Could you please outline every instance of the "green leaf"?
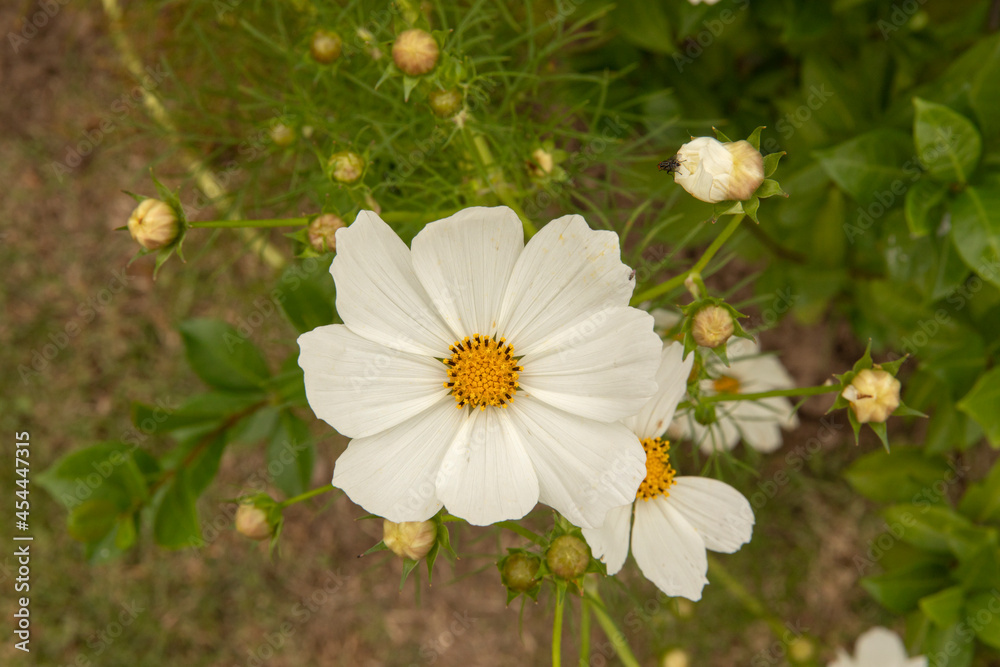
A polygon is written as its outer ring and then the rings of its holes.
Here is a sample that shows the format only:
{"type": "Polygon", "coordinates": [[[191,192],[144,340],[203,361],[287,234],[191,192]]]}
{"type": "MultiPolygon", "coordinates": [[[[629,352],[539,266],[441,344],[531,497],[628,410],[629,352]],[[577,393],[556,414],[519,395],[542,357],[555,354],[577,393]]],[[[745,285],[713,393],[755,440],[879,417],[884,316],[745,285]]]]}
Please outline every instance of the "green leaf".
{"type": "Polygon", "coordinates": [[[1000,367],[996,367],[981,376],[971,390],[958,402],[958,408],[977,422],[982,427],[991,446],[995,448],[1000,447],[1000,406],[1000,367]]]}
{"type": "Polygon", "coordinates": [[[268,470],[275,485],[288,497],[296,496],[308,490],[314,464],[315,452],[307,423],[286,410],[281,412],[267,447],[268,470]]]}
{"type": "Polygon", "coordinates": [[[922,655],[933,656],[933,667],[970,667],[975,653],[976,645],[973,640],[973,633],[963,619],[951,625],[943,627],[936,626],[929,629],[928,635],[921,651],[922,655]]]}
{"type": "Polygon", "coordinates": [[[894,613],[905,613],[915,608],[920,599],[932,594],[947,586],[949,582],[945,569],[935,566],[923,566],[909,570],[892,572],[861,579],[861,586],[883,606],[894,613]]]}
{"type": "Polygon", "coordinates": [[[914,123],[914,137],[921,163],[926,167],[929,176],[943,183],[966,183],[970,174],[975,170],[982,153],[982,140],[976,127],[967,119],[946,106],[914,98],[916,113],[914,123]]]}
{"type": "Polygon", "coordinates": [[[995,34],[984,38],[973,48],[980,52],[974,55],[975,73],[967,86],[969,102],[985,135],[991,138],[1000,133],[1000,114],[996,113],[1000,105],[1000,35],[995,34]]]}
{"type": "Polygon", "coordinates": [[[979,522],[1000,522],[1000,463],[995,462],[986,478],[969,486],[959,505],[959,511],[974,521],[979,522]]]}
{"type": "Polygon", "coordinates": [[[172,549],[200,546],[203,542],[200,522],[196,504],[199,497],[215,477],[226,442],[225,433],[221,433],[207,442],[202,440],[189,451],[183,463],[179,466],[154,503],[155,511],[153,530],[156,543],[161,546],[172,549]]]}
{"type": "MultiPolygon", "coordinates": [[[[943,479],[949,469],[945,460],[939,457],[926,457],[921,449],[910,447],[896,449],[889,454],[882,451],[875,451],[860,458],[850,466],[844,475],[853,488],[867,498],[879,503],[890,503],[911,502],[922,496],[927,488],[932,488],[935,482],[943,479]]],[[[935,498],[935,502],[944,502],[944,498],[935,498]]]]}
{"type": "Polygon", "coordinates": [[[627,41],[641,48],[656,52],[670,54],[676,50],[669,17],[668,17],[665,4],[638,0],[619,0],[610,14],[611,21],[627,41]]]}
{"type": "Polygon", "coordinates": [[[70,511],[68,519],[68,531],[71,537],[77,541],[91,543],[98,542],[112,530],[118,520],[119,508],[115,503],[102,499],[94,499],[85,501],[70,511]]]}
{"type": "Polygon", "coordinates": [[[925,597],[919,601],[919,607],[933,622],[942,627],[948,627],[958,622],[965,602],[965,592],[961,586],[954,586],[925,597]]]}
{"type": "Polygon", "coordinates": [[[941,215],[931,216],[935,209],[942,203],[947,192],[947,186],[928,180],[920,180],[913,184],[906,193],[904,210],[907,223],[911,233],[915,236],[924,236],[936,231],[941,219],[941,215]]]}
{"type": "Polygon", "coordinates": [[[863,206],[878,205],[884,210],[899,202],[907,186],[918,179],[921,173],[920,167],[913,155],[913,145],[910,137],[901,132],[889,130],[877,130],[859,136],[832,148],[816,152],[816,156],[823,168],[833,181],[863,206]]]}
{"type": "Polygon", "coordinates": [[[1000,287],[1000,188],[979,188],[970,186],[955,198],[951,206],[952,239],[955,246],[966,265],[985,280],[1000,287]]]}
{"type": "Polygon", "coordinates": [[[131,407],[131,415],[133,424],[146,434],[161,434],[185,431],[184,437],[198,432],[199,427],[210,430],[232,415],[242,411],[264,398],[264,394],[255,395],[246,393],[234,394],[230,393],[210,392],[189,397],[182,405],[175,409],[171,409],[167,406],[152,405],[135,402],[131,407]]]}
{"type": "Polygon", "coordinates": [[[329,272],[332,256],[321,259],[311,258],[291,264],[286,268],[281,277],[274,298],[279,301],[286,316],[299,333],[303,333],[322,326],[338,322],[335,309],[336,294],[333,279],[329,272]]]}
{"type": "Polygon", "coordinates": [[[64,456],[37,477],[36,481],[51,494],[71,510],[87,500],[100,500],[110,502],[122,513],[142,504],[148,497],[148,486],[145,476],[136,461],[135,447],[121,443],[103,443],[74,451],[64,456]]]}
{"type": "Polygon", "coordinates": [[[990,592],[984,592],[971,597],[968,601],[965,608],[965,619],[970,619],[969,626],[973,628],[979,640],[986,644],[1000,650],[1000,608],[1000,592],[995,590],[990,592]]]}
{"type": "Polygon", "coordinates": [[[901,540],[924,550],[936,553],[953,553],[951,538],[960,531],[970,528],[971,524],[967,519],[947,506],[930,505],[922,498],[913,503],[893,505],[882,510],[886,520],[900,535],[901,540]]]}
{"type": "Polygon", "coordinates": [[[267,365],[262,354],[252,342],[230,325],[219,320],[207,319],[192,319],[182,323],[178,326],[185,345],[187,358],[193,370],[207,384],[220,389],[232,391],[247,391],[260,390],[270,375],[267,365]]]}

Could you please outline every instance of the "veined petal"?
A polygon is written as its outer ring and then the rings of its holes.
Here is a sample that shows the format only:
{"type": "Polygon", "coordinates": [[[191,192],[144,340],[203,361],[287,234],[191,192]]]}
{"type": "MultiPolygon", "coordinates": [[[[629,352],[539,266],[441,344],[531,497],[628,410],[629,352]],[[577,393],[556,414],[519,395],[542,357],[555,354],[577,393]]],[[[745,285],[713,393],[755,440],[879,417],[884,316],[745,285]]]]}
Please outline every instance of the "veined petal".
{"type": "Polygon", "coordinates": [[[523,249],[523,226],[516,214],[509,207],[470,207],[442,220],[428,224],[414,239],[412,245],[413,266],[418,278],[457,340],[478,333],[489,336],[496,332],[497,320],[506,286],[518,257],[523,249]]]}
{"type": "Polygon", "coordinates": [[[442,401],[431,409],[419,414],[396,426],[372,436],[352,440],[347,449],[337,460],[332,483],[367,511],[395,522],[428,520],[442,507],[436,491],[436,483],[445,453],[461,428],[465,416],[450,401],[442,401]]]}
{"type": "Polygon", "coordinates": [[[552,221],[538,232],[526,245],[515,266],[502,303],[498,331],[522,354],[530,354],[538,343],[554,332],[573,325],[597,312],[613,307],[627,305],[635,285],[631,269],[621,262],[618,238],[613,232],[591,230],[580,215],[569,215],[552,221]]]}
{"type": "Polygon", "coordinates": [[[633,503],[638,488],[646,473],[644,451],[637,437],[621,423],[602,423],[580,418],[551,407],[532,396],[523,396],[519,393],[507,412],[520,434],[537,475],[540,501],[554,508],[576,525],[583,527],[598,527],[612,508],[633,503]]]}
{"type": "Polygon", "coordinates": [[[755,519],[749,501],[738,491],[726,483],[707,477],[685,476],[675,478],[676,483],[670,490],[666,501],[682,515],[701,537],[707,549],[724,553],[733,553],[750,540],[755,519]]]}
{"type": "Polygon", "coordinates": [[[395,232],[375,214],[369,211],[361,211],[353,225],[338,230],[336,234],[337,254],[332,263],[331,270],[337,289],[336,303],[337,311],[349,329],[360,336],[402,351],[433,356],[447,355],[448,346],[455,341],[413,271],[409,250],[395,232]]]}
{"type": "Polygon", "coordinates": [[[707,583],[707,555],[704,543],[692,526],[669,503],[667,498],[661,496],[648,501],[636,501],[635,506],[635,516],[632,534],[632,553],[643,574],[667,595],[684,597],[696,601],[701,598],[702,590],[707,583]]]}
{"type": "Polygon", "coordinates": [[[678,404],[685,394],[688,380],[694,361],[695,354],[688,355],[687,359],[682,361],[683,345],[672,341],[663,347],[659,368],[654,379],[658,388],[652,399],[645,404],[635,416],[627,417],[624,422],[640,439],[660,437],[670,425],[678,404]]]}
{"type": "Polygon", "coordinates": [[[491,407],[484,410],[466,409],[457,410],[452,406],[452,410],[463,415],[462,427],[453,440],[442,462],[437,484],[437,493],[450,512],[474,525],[488,525],[502,520],[519,519],[529,512],[539,500],[538,479],[521,437],[505,410],[491,407]]]}
{"type": "Polygon", "coordinates": [[[896,667],[904,664],[908,657],[904,644],[897,634],[883,627],[874,627],[860,636],[855,644],[855,661],[862,666],[877,666],[896,667]]]}
{"type": "Polygon", "coordinates": [[[344,435],[354,438],[369,436],[394,426],[430,408],[447,395],[445,385],[447,374],[442,363],[435,359],[390,348],[358,336],[343,325],[327,325],[301,335],[298,340],[300,348],[299,365],[303,368],[306,394],[310,406],[317,415],[344,435]]]}
{"type": "Polygon", "coordinates": [[[521,387],[533,396],[565,411],[599,421],[614,421],[635,414],[657,390],[654,378],[662,344],[652,328],[652,317],[643,311],[627,307],[617,307],[597,312],[573,326],[564,328],[536,343],[535,350],[519,359],[524,369],[519,378],[521,387]]]}
{"type": "Polygon", "coordinates": [[[629,550],[629,541],[633,504],[614,508],[608,512],[602,525],[598,528],[583,528],[582,532],[591,549],[593,556],[605,563],[608,575],[613,575],[620,571],[626,560],[629,550]]]}

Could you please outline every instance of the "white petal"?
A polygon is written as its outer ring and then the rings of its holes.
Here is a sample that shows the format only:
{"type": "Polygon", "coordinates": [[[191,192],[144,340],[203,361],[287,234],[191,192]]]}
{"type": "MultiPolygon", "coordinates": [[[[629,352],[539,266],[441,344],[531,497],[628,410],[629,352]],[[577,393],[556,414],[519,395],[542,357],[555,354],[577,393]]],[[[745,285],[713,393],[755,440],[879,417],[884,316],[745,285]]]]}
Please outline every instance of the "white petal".
{"type": "Polygon", "coordinates": [[[857,665],[851,656],[844,651],[843,649],[838,647],[837,650],[837,656],[833,663],[829,663],[828,667],[857,667],[857,665]]]}
{"type": "Polygon", "coordinates": [[[457,409],[452,402],[443,401],[431,409],[392,428],[372,436],[352,440],[347,449],[338,459],[335,466],[333,485],[344,490],[352,501],[372,513],[395,522],[427,520],[443,506],[436,492],[436,483],[445,453],[459,431],[464,418],[462,410],[457,409]]]}
{"type": "Polygon", "coordinates": [[[523,389],[535,397],[563,410],[599,421],[614,421],[636,413],[656,391],[654,378],[662,344],[652,328],[652,318],[646,313],[635,308],[621,307],[598,312],[579,323],[547,337],[536,345],[536,351],[522,357],[519,363],[523,368],[518,381],[523,389]]]}
{"type": "Polygon", "coordinates": [[[667,595],[684,597],[696,601],[700,599],[703,587],[707,584],[707,555],[703,541],[691,525],[668,503],[666,498],[661,496],[648,501],[636,501],[635,506],[635,516],[632,534],[632,554],[644,575],[667,595]]]}
{"type": "Polygon", "coordinates": [[[337,253],[330,268],[337,288],[336,304],[338,313],[351,331],[363,337],[403,351],[434,356],[443,356],[454,339],[413,272],[409,251],[401,239],[376,214],[363,210],[352,225],[336,232],[337,253]]]}
{"type": "Polygon", "coordinates": [[[618,236],[611,231],[592,231],[580,215],[571,215],[554,220],[539,231],[526,245],[515,266],[504,298],[499,321],[499,333],[506,337],[520,355],[531,353],[535,345],[553,332],[575,324],[596,312],[612,307],[627,305],[635,284],[631,269],[621,262],[618,236]]]}
{"type": "Polygon", "coordinates": [[[749,501],[738,491],[726,483],[706,477],[685,476],[675,478],[676,484],[670,488],[667,502],[681,514],[702,538],[708,550],[725,553],[733,553],[750,540],[754,523],[754,515],[749,501]]]}
{"type": "Polygon", "coordinates": [[[514,265],[523,248],[523,226],[516,214],[507,207],[471,207],[439,221],[428,224],[414,239],[412,245],[413,267],[423,286],[457,340],[478,333],[489,336],[495,332],[502,299],[514,265]]]}
{"type": "Polygon", "coordinates": [[[629,539],[633,504],[621,506],[608,511],[601,528],[583,528],[582,532],[591,549],[593,556],[606,564],[608,575],[613,575],[620,571],[624,564],[629,551],[629,539]]]}
{"type": "Polygon", "coordinates": [[[328,325],[301,335],[298,340],[300,348],[299,365],[303,368],[306,394],[310,406],[317,415],[347,437],[358,438],[374,434],[394,426],[435,405],[447,395],[447,373],[442,363],[436,359],[404,352],[367,340],[353,333],[345,325],[328,325]]]}
{"type": "Polygon", "coordinates": [[[551,407],[532,397],[518,394],[507,412],[524,439],[526,448],[537,475],[539,487],[539,500],[555,509],[576,525],[583,527],[595,527],[601,524],[606,513],[614,507],[632,503],[638,488],[646,473],[644,451],[637,437],[621,423],[600,423],[566,413],[551,407]]]}
{"type": "Polygon", "coordinates": [[[672,423],[670,430],[679,432],[683,438],[690,440],[698,445],[702,452],[709,455],[715,452],[728,451],[732,450],[740,442],[740,434],[733,421],[722,412],[721,405],[717,405],[719,420],[709,427],[699,424],[691,411],[676,417],[672,423]]]}
{"type": "Polygon", "coordinates": [[[445,455],[437,485],[438,496],[445,504],[449,512],[475,525],[488,525],[502,520],[519,519],[529,512],[539,500],[539,488],[536,473],[523,443],[506,410],[489,407],[483,410],[465,408],[461,412],[466,415],[461,429],[445,455]]]}
{"type": "Polygon", "coordinates": [[[857,663],[863,667],[893,667],[902,666],[908,658],[903,642],[897,634],[883,627],[873,627],[858,638],[855,648],[855,658],[857,663]]]}
{"type": "Polygon", "coordinates": [[[910,659],[906,661],[903,665],[903,667],[928,667],[928,658],[925,656],[919,656],[910,659]]]}
{"type": "Polygon", "coordinates": [[[747,358],[734,364],[738,376],[746,386],[745,391],[750,392],[767,391],[775,389],[789,389],[796,386],[794,381],[779,360],[773,354],[760,354],[762,355],[747,358]]]}
{"type": "Polygon", "coordinates": [[[677,406],[686,393],[687,380],[694,362],[695,354],[690,354],[686,360],[682,361],[683,347],[680,343],[672,342],[663,347],[660,364],[655,378],[658,388],[652,399],[642,407],[637,415],[625,419],[624,423],[636,433],[640,439],[660,437],[670,424],[677,406]]]}

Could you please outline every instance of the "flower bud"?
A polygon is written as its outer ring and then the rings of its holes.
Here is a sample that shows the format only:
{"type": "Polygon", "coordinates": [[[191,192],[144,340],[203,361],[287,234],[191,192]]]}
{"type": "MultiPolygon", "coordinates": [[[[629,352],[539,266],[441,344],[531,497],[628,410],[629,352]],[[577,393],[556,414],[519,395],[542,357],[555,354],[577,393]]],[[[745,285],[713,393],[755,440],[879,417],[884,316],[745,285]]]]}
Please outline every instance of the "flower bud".
{"type": "Polygon", "coordinates": [[[273,143],[281,147],[286,147],[294,143],[296,136],[294,129],[282,123],[276,123],[271,126],[269,134],[273,143]]]}
{"type": "Polygon", "coordinates": [[[155,199],[145,199],[134,209],[127,222],[127,227],[133,239],[148,250],[155,250],[170,245],[178,236],[180,229],[178,217],[173,208],[165,202],[155,199]]]}
{"type": "Polygon", "coordinates": [[[842,392],[842,396],[849,402],[859,423],[880,422],[886,421],[890,415],[900,405],[900,393],[901,383],[889,373],[883,370],[864,369],[857,374],[850,385],[842,392]]]}
{"type": "Polygon", "coordinates": [[[540,176],[551,174],[555,165],[553,155],[549,152],[542,148],[538,148],[532,152],[533,163],[530,164],[531,169],[534,174],[540,176]]]}
{"type": "Polygon", "coordinates": [[[763,156],[746,140],[724,143],[710,137],[699,137],[683,145],[674,158],[661,164],[661,168],[673,172],[675,181],[696,198],[709,203],[715,203],[732,200],[741,201],[749,199],[764,180],[763,156]]]}
{"type": "Polygon", "coordinates": [[[523,552],[515,552],[504,559],[501,568],[501,578],[504,585],[509,589],[516,592],[525,592],[535,587],[539,582],[536,576],[541,564],[540,558],[523,552]]]}
{"type": "Polygon", "coordinates": [[[585,573],[589,565],[591,554],[589,546],[583,541],[573,535],[563,535],[553,541],[546,552],[546,562],[551,572],[561,579],[572,580],[577,579],[585,573]]]}
{"type": "Polygon", "coordinates": [[[318,216],[310,222],[307,233],[310,245],[317,253],[336,252],[336,245],[335,234],[337,230],[346,227],[345,222],[335,214],[327,213],[318,216]]]}
{"type": "Polygon", "coordinates": [[[428,554],[437,540],[437,526],[434,521],[407,522],[397,523],[384,519],[383,530],[383,542],[392,552],[401,557],[413,560],[419,560],[428,554]]]}
{"type": "Polygon", "coordinates": [[[802,637],[796,637],[789,645],[788,653],[791,660],[796,663],[806,663],[812,660],[815,656],[816,651],[813,642],[806,638],[802,637]]]}
{"type": "Polygon", "coordinates": [[[688,667],[690,663],[688,655],[685,651],[679,648],[675,648],[667,652],[663,657],[661,664],[662,667],[688,667]]]}
{"type": "Polygon", "coordinates": [[[310,55],[317,62],[323,64],[329,64],[335,61],[340,57],[342,49],[342,40],[337,33],[319,28],[313,35],[310,45],[310,55]]]}
{"type": "Polygon", "coordinates": [[[361,176],[365,167],[364,159],[359,155],[350,151],[341,151],[334,154],[329,158],[328,165],[330,172],[332,178],[339,182],[348,184],[357,181],[361,176]]]}
{"type": "Polygon", "coordinates": [[[462,105],[462,95],[456,90],[434,90],[429,93],[428,100],[433,113],[439,117],[444,118],[448,118],[456,114],[460,109],[462,105]]]}
{"type": "Polygon", "coordinates": [[[392,49],[392,57],[397,67],[405,74],[412,76],[419,76],[430,72],[436,65],[439,55],[439,46],[431,34],[421,29],[409,29],[398,35],[392,49]]]}
{"type": "Polygon", "coordinates": [[[266,511],[256,506],[251,502],[245,502],[240,505],[237,511],[235,519],[235,526],[237,531],[248,538],[259,541],[270,538],[273,533],[273,529],[268,520],[268,515],[266,511]]]}
{"type": "Polygon", "coordinates": [[[709,305],[697,311],[694,316],[692,324],[692,335],[696,343],[701,346],[711,348],[716,348],[724,344],[732,335],[734,331],[734,322],[731,314],[726,308],[716,305],[709,305]]]}

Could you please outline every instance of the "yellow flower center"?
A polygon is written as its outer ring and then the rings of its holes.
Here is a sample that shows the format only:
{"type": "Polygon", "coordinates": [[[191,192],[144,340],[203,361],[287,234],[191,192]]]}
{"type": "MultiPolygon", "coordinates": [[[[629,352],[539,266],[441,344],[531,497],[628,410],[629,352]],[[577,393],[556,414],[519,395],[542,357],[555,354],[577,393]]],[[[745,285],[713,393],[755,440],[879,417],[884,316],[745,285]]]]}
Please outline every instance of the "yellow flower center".
{"type": "Polygon", "coordinates": [[[646,454],[646,463],[647,475],[639,487],[636,494],[637,499],[647,501],[658,496],[669,496],[668,488],[674,484],[675,469],[670,465],[669,454],[670,443],[659,438],[645,438],[641,442],[646,454]]]}
{"type": "Polygon", "coordinates": [[[476,334],[450,346],[452,356],[443,362],[448,366],[448,381],[443,385],[450,388],[459,409],[467,405],[478,406],[482,411],[487,406],[506,408],[517,392],[519,372],[524,370],[513,356],[513,347],[507,344],[503,337],[497,341],[490,337],[476,334]]]}
{"type": "Polygon", "coordinates": [[[720,394],[736,394],[740,392],[740,381],[736,378],[723,375],[713,381],[713,386],[716,392],[720,394]]]}

